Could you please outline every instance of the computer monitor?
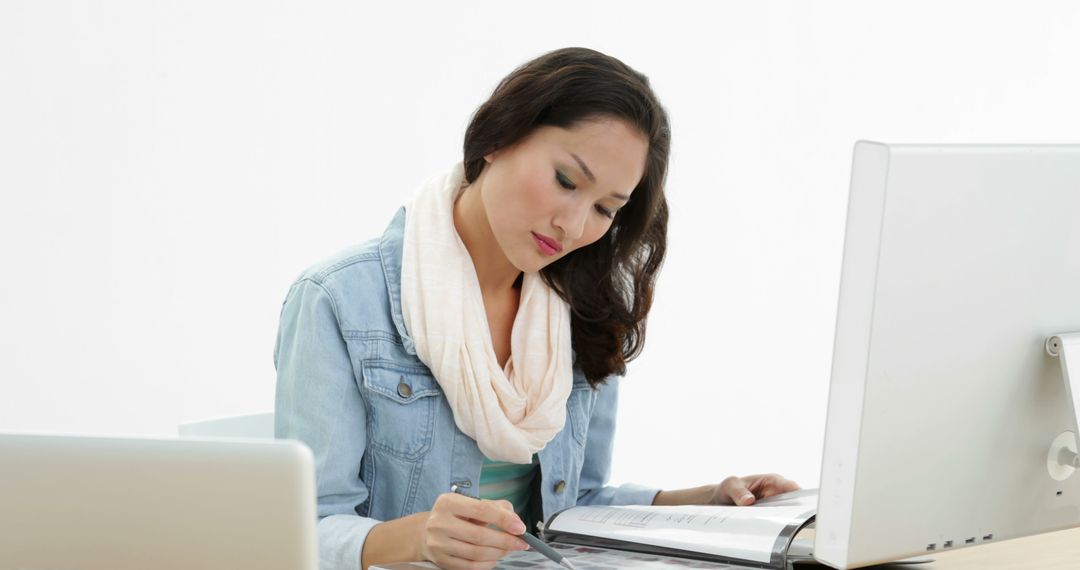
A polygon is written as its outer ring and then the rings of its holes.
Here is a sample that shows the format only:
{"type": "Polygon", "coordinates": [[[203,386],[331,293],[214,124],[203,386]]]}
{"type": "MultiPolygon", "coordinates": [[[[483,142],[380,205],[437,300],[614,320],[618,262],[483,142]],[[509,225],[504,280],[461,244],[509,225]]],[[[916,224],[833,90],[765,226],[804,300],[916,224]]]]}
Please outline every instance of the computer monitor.
{"type": "Polygon", "coordinates": [[[316,508],[313,455],[308,447],[298,441],[194,438],[177,439],[22,434],[0,434],[0,568],[106,570],[169,570],[258,568],[262,570],[317,570],[316,508]]]}
{"type": "Polygon", "coordinates": [[[1080,525],[1080,474],[1076,473],[1077,393],[1080,373],[1080,145],[914,145],[858,141],[854,150],[814,546],[814,558],[834,568],[850,568],[980,545],[1080,525]],[[1072,363],[1071,391],[1064,370],[1072,363]]]}

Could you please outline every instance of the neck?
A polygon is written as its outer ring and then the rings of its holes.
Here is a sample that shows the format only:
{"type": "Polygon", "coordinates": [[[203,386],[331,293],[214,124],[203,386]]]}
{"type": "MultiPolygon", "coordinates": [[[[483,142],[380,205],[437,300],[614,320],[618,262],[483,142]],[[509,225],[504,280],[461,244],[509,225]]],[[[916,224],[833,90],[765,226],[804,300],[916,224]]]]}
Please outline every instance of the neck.
{"type": "Polygon", "coordinates": [[[522,273],[505,256],[495,238],[480,196],[480,184],[483,175],[459,193],[453,208],[454,225],[471,258],[476,271],[482,294],[486,297],[492,296],[496,297],[511,293],[518,278],[522,273]]]}

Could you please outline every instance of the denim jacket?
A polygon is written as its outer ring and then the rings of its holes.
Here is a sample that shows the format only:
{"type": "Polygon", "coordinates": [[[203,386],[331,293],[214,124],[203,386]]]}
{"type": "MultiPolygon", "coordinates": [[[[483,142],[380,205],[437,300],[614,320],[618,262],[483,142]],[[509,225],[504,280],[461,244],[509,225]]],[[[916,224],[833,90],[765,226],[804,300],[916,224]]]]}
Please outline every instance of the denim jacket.
{"type": "MultiPolygon", "coordinates": [[[[419,359],[402,317],[400,298],[401,258],[405,211],[402,206],[381,236],[353,246],[306,269],[292,284],[283,303],[273,357],[277,374],[275,402],[275,437],[303,440],[314,452],[318,501],[318,536],[321,570],[358,569],[366,535],[377,523],[432,509],[436,497],[456,483],[477,494],[483,455],[474,439],[459,431],[445,397],[429,368],[419,359]]],[[[576,505],[650,504],[660,489],[629,483],[618,486],[606,485],[610,469],[619,376],[613,375],[595,391],[587,382],[579,366],[575,365],[564,428],[538,452],[540,471],[533,484],[528,527],[561,509],[576,505]]]]}

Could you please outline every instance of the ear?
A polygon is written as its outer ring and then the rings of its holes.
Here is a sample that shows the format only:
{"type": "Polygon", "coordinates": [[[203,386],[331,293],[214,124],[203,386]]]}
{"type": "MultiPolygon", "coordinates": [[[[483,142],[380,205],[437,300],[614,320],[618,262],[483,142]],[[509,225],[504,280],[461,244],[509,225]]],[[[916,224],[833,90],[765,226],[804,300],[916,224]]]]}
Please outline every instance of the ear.
{"type": "Polygon", "coordinates": [[[494,158],[498,155],[500,151],[498,150],[497,150],[487,154],[483,157],[485,161],[489,164],[493,162],[494,158]]]}

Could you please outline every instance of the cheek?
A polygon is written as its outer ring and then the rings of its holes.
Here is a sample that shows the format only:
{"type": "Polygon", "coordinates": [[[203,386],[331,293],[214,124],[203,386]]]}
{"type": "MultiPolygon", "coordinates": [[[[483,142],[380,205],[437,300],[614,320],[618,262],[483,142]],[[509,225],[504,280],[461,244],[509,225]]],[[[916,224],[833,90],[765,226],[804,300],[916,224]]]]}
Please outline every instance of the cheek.
{"type": "Polygon", "coordinates": [[[490,203],[489,219],[493,229],[504,239],[515,239],[521,231],[551,231],[550,216],[558,206],[557,197],[547,181],[537,173],[517,171],[500,183],[500,191],[490,203]]]}
{"type": "Polygon", "coordinates": [[[519,169],[508,169],[504,172],[499,172],[500,176],[491,183],[493,190],[490,196],[492,206],[501,213],[503,217],[510,216],[514,218],[520,218],[522,214],[532,211],[542,199],[542,185],[535,175],[527,170],[519,169]]]}
{"type": "Polygon", "coordinates": [[[521,203],[525,212],[534,215],[546,213],[554,206],[554,195],[549,183],[541,176],[531,176],[522,189],[522,198],[521,203]]]}
{"type": "Polygon", "coordinates": [[[591,224],[586,228],[580,241],[574,245],[574,250],[586,247],[600,239],[606,232],[610,226],[608,223],[600,221],[591,224]]]}

